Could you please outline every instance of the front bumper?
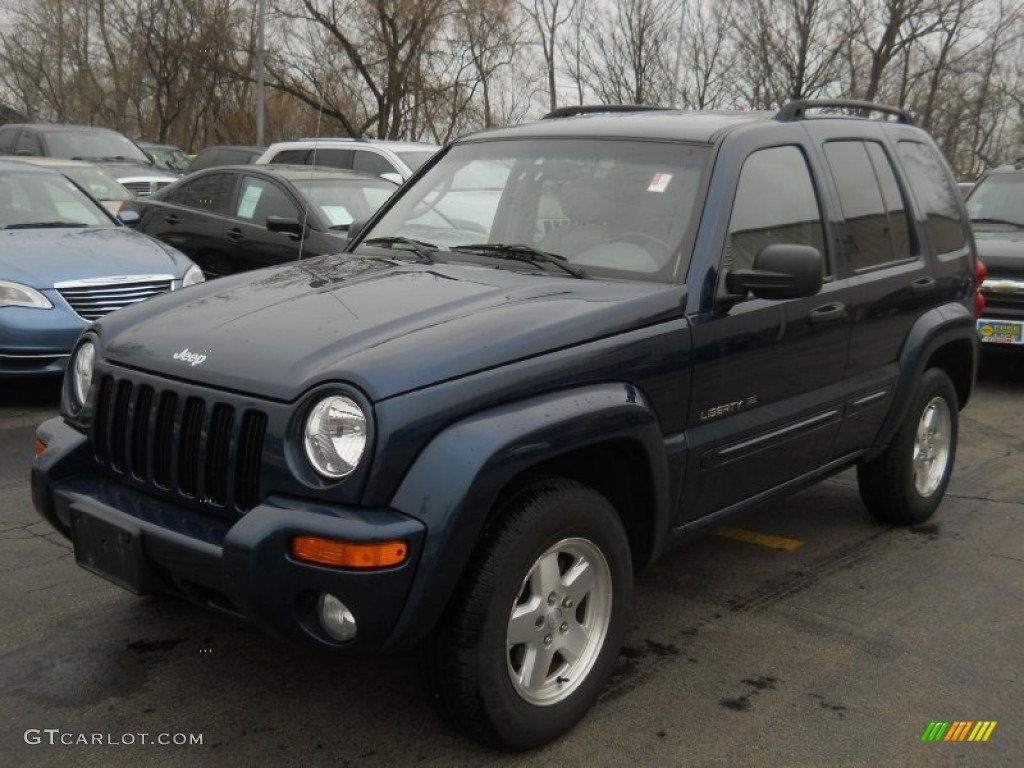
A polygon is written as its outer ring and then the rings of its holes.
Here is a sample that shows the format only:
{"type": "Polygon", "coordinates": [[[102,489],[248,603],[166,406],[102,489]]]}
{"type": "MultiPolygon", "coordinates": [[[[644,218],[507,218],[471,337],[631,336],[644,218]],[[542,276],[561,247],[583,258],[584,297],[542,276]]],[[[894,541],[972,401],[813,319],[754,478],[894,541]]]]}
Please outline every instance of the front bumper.
{"type": "MultiPolygon", "coordinates": [[[[224,519],[163,501],[126,486],[95,470],[87,438],[57,418],[42,424],[37,433],[47,449],[34,460],[31,473],[33,502],[41,515],[72,541],[72,514],[100,520],[123,531],[135,531],[141,550],[140,592],[163,591],[175,593],[200,604],[239,615],[266,629],[313,644],[355,651],[389,650],[387,641],[407,599],[422,548],[425,531],[423,524],[391,509],[360,509],[272,495],[238,519],[224,519]],[[290,539],[299,534],[356,542],[373,542],[400,539],[409,542],[409,558],[397,567],[370,571],[343,570],[299,562],[288,554],[290,539]],[[342,600],[356,618],[358,633],[353,641],[341,645],[325,633],[316,617],[316,598],[326,592],[342,600]]],[[[100,545],[83,541],[80,533],[75,556],[89,555],[80,550],[100,545]]]]}
{"type": "Polygon", "coordinates": [[[3,307],[0,311],[0,378],[45,375],[61,375],[65,370],[71,348],[88,323],[73,313],[54,292],[44,290],[44,294],[55,306],[49,310],[20,307],[3,307]]]}

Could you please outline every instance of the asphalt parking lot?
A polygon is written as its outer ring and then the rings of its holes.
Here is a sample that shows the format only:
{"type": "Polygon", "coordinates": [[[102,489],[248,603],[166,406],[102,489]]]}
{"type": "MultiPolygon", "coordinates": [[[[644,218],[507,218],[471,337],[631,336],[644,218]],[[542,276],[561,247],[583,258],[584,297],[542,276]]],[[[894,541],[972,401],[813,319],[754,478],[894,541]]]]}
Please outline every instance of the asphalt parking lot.
{"type": "Polygon", "coordinates": [[[632,627],[615,676],[594,710],[574,731],[543,750],[511,756],[490,752],[450,732],[436,719],[418,689],[416,658],[341,658],[297,649],[249,627],[168,598],[135,598],[75,566],[70,546],[35,515],[27,479],[34,428],[57,410],[57,384],[0,385],[0,756],[3,765],[181,765],[830,766],[1019,765],[1024,748],[1024,355],[986,356],[973,401],[962,417],[957,467],[948,496],[931,523],[906,530],[881,527],[863,512],[851,472],[736,521],[734,536],[709,535],[671,553],[639,578],[632,627]],[[921,741],[933,721],[997,723],[986,742],[921,741]],[[141,733],[149,742],[164,734],[202,737],[201,745],[141,744],[141,733]]]}

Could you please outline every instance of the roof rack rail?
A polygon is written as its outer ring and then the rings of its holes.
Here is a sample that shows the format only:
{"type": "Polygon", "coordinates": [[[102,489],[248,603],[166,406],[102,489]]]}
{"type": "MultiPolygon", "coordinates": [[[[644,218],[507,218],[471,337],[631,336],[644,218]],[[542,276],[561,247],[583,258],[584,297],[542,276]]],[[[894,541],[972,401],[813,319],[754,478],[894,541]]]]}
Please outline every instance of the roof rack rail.
{"type": "Polygon", "coordinates": [[[877,112],[895,116],[899,123],[910,125],[915,124],[907,111],[902,109],[860,100],[844,99],[807,99],[792,101],[784,105],[775,115],[775,119],[781,121],[788,121],[799,120],[807,118],[807,109],[837,109],[858,110],[866,113],[877,112]]]}
{"type": "Polygon", "coordinates": [[[664,110],[664,107],[641,105],[578,105],[558,108],[544,115],[542,119],[558,119],[581,115],[607,113],[620,113],[664,110]]]}

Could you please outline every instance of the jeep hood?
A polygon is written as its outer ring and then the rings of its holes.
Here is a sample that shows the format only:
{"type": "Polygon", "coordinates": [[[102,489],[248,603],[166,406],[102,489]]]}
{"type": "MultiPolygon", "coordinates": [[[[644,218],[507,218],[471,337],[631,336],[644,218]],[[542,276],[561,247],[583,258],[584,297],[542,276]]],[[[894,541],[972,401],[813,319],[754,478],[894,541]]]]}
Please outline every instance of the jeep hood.
{"type": "Polygon", "coordinates": [[[606,282],[457,264],[409,264],[368,258],[328,256],[292,265],[224,278],[155,298],[109,315],[97,323],[107,361],[203,384],[288,401],[321,381],[344,381],[355,385],[376,401],[441,381],[682,316],[685,290],[682,286],[632,282],[606,282]]]}

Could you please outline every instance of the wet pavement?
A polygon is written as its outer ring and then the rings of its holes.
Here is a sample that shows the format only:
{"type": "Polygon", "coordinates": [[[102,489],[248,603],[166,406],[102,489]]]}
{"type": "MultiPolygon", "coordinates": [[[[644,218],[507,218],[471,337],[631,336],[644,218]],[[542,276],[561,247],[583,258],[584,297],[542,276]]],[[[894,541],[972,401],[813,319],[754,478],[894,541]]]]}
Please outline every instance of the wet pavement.
{"type": "Polygon", "coordinates": [[[957,468],[946,500],[929,523],[905,530],[880,526],[862,510],[852,472],[843,474],[785,501],[753,511],[731,522],[750,540],[708,534],[669,554],[638,578],[632,628],[611,684],[579,727],[545,749],[517,756],[493,753],[445,729],[419,691],[415,657],[347,659],[296,648],[258,630],[169,598],[136,598],[75,566],[70,545],[38,518],[31,504],[28,474],[35,425],[56,412],[58,385],[0,385],[0,761],[11,766],[223,765],[640,766],[854,766],[1019,765],[1024,739],[1024,355],[986,356],[973,401],[962,415],[957,468]],[[921,742],[921,736],[932,721],[996,721],[988,742],[921,742]],[[757,534],[800,543],[789,550],[759,544],[757,534]],[[182,745],[154,743],[198,736],[202,744],[182,745]]]}

